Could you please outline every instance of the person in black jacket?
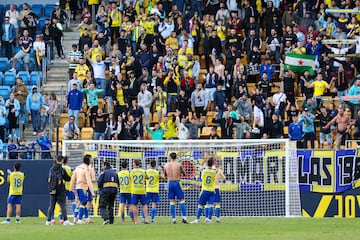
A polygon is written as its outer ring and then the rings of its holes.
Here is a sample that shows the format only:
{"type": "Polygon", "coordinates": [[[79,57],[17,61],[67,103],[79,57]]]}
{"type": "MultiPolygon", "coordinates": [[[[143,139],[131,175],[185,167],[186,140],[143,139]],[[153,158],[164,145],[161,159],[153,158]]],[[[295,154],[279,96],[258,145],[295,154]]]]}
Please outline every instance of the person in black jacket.
{"type": "Polygon", "coordinates": [[[54,41],[55,30],[53,26],[53,25],[49,24],[51,23],[49,18],[46,18],[44,27],[42,29],[43,40],[45,41],[46,51],[46,57],[50,58],[51,62],[52,63],[53,63],[54,55],[54,49],[53,51],[54,44],[53,39],[54,41]],[[48,51],[50,52],[50,56],[47,56],[48,51]]]}
{"type": "Polygon", "coordinates": [[[98,185],[100,193],[99,208],[101,211],[102,216],[104,220],[103,224],[114,224],[114,204],[116,196],[118,191],[119,185],[119,181],[117,173],[112,169],[109,162],[105,161],[103,164],[103,171],[100,175],[98,179],[98,185]]]}
{"type": "Polygon", "coordinates": [[[224,114],[224,118],[221,118],[217,119],[217,117],[218,113],[216,113],[212,121],[214,123],[220,123],[221,129],[221,138],[224,139],[233,139],[233,133],[234,123],[236,122],[240,123],[242,121],[238,120],[234,119],[235,118],[230,117],[230,112],[228,111],[227,110],[224,114]]]}
{"type": "Polygon", "coordinates": [[[64,223],[63,225],[73,225],[73,223],[69,222],[67,218],[66,196],[66,191],[64,181],[70,181],[71,179],[70,177],[63,168],[62,165],[63,161],[63,157],[59,155],[56,159],[54,164],[50,170],[49,173],[49,182],[51,181],[51,177],[57,176],[61,176],[62,179],[61,179],[56,188],[55,191],[50,192],[50,203],[47,214],[47,218],[46,225],[51,225],[51,217],[53,216],[56,203],[58,203],[59,204],[61,209],[61,213],[63,217],[64,223]]]}

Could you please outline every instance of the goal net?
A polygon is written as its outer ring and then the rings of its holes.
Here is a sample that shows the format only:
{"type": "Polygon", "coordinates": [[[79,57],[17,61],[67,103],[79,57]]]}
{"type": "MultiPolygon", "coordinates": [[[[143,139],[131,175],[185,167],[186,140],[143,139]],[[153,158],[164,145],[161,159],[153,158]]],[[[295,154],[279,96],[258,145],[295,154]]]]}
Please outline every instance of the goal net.
{"type": "MultiPolygon", "coordinates": [[[[175,152],[178,156],[177,161],[181,163],[186,173],[181,182],[185,195],[188,215],[193,217],[196,213],[198,200],[201,189],[201,170],[206,160],[211,156],[215,157],[226,178],[220,185],[221,201],[221,216],[301,216],[300,198],[298,182],[298,166],[295,148],[293,149],[290,142],[284,139],[274,139],[264,140],[207,140],[185,141],[81,141],[66,140],[62,142],[62,153],[69,157],[70,164],[74,167],[81,163],[84,154],[89,154],[93,156],[95,169],[98,176],[101,172],[101,163],[105,160],[110,161],[114,170],[119,171],[121,161],[128,161],[130,171],[132,167],[132,160],[140,159],[144,170],[148,167],[151,160],[156,160],[158,166],[164,166],[168,161],[168,157],[171,152],[175,152]]],[[[169,203],[167,197],[167,181],[163,179],[160,183],[160,202],[157,207],[157,216],[170,216],[169,203]]],[[[117,198],[115,206],[116,215],[118,216],[119,198],[117,198]]],[[[93,214],[97,214],[96,204],[97,198],[95,195],[93,214]]]]}

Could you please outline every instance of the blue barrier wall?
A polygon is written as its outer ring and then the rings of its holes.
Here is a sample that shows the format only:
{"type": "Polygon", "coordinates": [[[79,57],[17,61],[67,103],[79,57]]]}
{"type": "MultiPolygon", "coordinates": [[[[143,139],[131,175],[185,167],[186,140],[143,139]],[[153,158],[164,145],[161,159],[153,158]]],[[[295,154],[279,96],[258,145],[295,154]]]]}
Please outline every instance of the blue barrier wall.
{"type": "Polygon", "coordinates": [[[6,181],[7,173],[7,169],[13,170],[13,165],[17,162],[22,162],[21,170],[25,175],[23,196],[22,213],[23,216],[38,216],[39,209],[46,214],[49,202],[47,182],[48,174],[49,170],[53,163],[53,161],[46,160],[38,161],[28,161],[23,161],[0,161],[0,216],[6,216],[6,205],[8,194],[9,186],[6,181]]]}

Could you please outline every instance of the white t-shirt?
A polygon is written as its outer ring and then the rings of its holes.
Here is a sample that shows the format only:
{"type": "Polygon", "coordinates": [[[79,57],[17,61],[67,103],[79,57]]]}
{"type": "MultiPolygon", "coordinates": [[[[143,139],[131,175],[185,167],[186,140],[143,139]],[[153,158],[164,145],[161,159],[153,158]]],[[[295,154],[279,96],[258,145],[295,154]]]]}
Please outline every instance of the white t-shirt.
{"type": "MultiPolygon", "coordinates": [[[[340,49],[336,48],[331,48],[331,51],[335,54],[345,54],[347,53],[349,48],[344,48],[340,49]]],[[[336,67],[340,67],[341,65],[342,64],[336,61],[334,61],[333,66],[336,67]]],[[[336,59],[340,61],[345,61],[345,57],[337,57],[336,59]]]]}
{"type": "Polygon", "coordinates": [[[33,46],[34,50],[38,49],[44,51],[45,51],[45,43],[41,41],[35,41],[33,44],[33,46]]]}
{"type": "Polygon", "coordinates": [[[280,104],[281,102],[285,102],[286,100],[286,95],[284,93],[280,92],[281,93],[277,93],[273,95],[273,102],[275,105],[275,109],[279,109],[280,108],[280,104]]]}
{"type": "Polygon", "coordinates": [[[94,78],[97,79],[95,78],[105,79],[105,72],[106,66],[104,62],[103,61],[99,62],[96,61],[92,61],[93,70],[94,74],[94,78]]]}
{"type": "Polygon", "coordinates": [[[15,26],[15,28],[18,28],[19,12],[16,10],[15,9],[12,13],[9,9],[7,12],[6,10],[5,16],[8,17],[9,17],[9,22],[15,26]]]}

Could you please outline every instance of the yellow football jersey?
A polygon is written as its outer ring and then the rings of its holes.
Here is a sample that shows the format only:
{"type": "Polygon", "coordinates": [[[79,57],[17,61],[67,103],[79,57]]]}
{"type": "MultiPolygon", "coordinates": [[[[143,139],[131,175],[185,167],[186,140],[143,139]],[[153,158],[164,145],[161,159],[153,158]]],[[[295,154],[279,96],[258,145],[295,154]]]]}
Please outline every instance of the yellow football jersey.
{"type": "Polygon", "coordinates": [[[132,194],[144,194],[146,193],[145,189],[146,175],[146,171],[143,169],[139,168],[135,168],[130,171],[131,193],[132,194]]]}
{"type": "Polygon", "coordinates": [[[25,177],[23,172],[11,172],[8,177],[8,181],[10,185],[9,188],[9,196],[12,195],[22,195],[23,193],[23,187],[24,179],[25,177]]]}
{"type": "Polygon", "coordinates": [[[158,170],[154,169],[149,169],[145,171],[148,178],[146,181],[146,192],[155,193],[159,193],[159,182],[160,174],[158,170]]]}
{"type": "MultiPolygon", "coordinates": [[[[66,172],[69,177],[71,178],[72,176],[72,170],[70,166],[66,165],[64,165],[63,168],[66,172]]],[[[70,181],[64,181],[65,185],[65,189],[68,190],[69,190],[70,186],[70,181]]]]}
{"type": "Polygon", "coordinates": [[[214,192],[215,190],[215,181],[217,173],[217,170],[212,168],[207,168],[202,171],[202,178],[201,176],[202,182],[202,190],[211,191],[209,192],[214,192]]]}
{"type": "Polygon", "coordinates": [[[128,170],[121,170],[118,174],[118,176],[120,184],[120,193],[131,193],[131,192],[130,174],[128,170]]]}

